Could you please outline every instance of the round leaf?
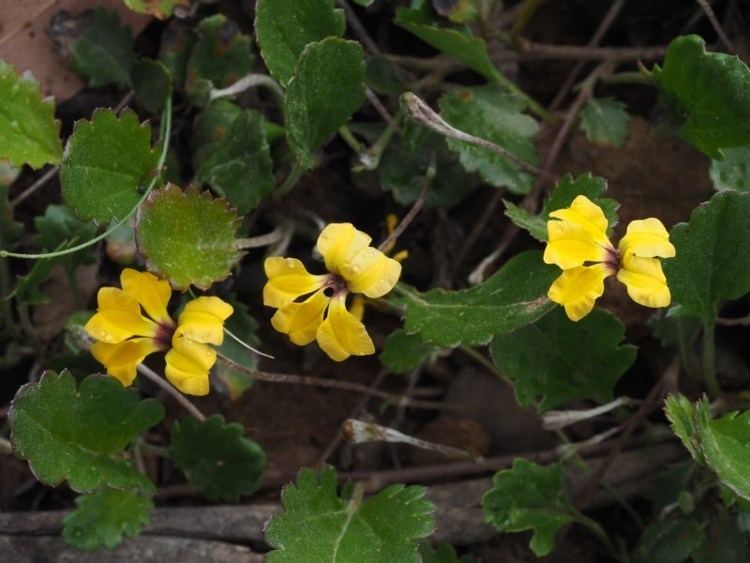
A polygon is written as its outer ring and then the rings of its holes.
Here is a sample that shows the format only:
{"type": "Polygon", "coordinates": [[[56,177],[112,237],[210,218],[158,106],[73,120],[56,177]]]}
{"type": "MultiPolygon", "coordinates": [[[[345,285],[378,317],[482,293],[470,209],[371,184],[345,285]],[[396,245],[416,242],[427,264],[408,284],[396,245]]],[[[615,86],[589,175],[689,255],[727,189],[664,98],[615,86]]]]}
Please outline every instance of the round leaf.
{"type": "Polygon", "coordinates": [[[136,238],[138,249],[145,256],[149,270],[169,279],[175,288],[185,290],[192,284],[201,289],[207,289],[215,282],[226,278],[242,254],[234,246],[234,239],[238,218],[224,199],[214,199],[206,192],[201,193],[191,188],[184,192],[177,186],[169,184],[165,188],[152,192],[139,210],[136,220],[136,238]]]}
{"type": "Polygon", "coordinates": [[[98,109],[94,113],[90,121],[79,121],[67,143],[61,165],[60,176],[63,196],[66,202],[84,220],[92,219],[101,223],[120,219],[129,213],[141,198],[139,187],[143,186],[154,172],[159,158],[158,151],[151,148],[151,128],[148,123],[140,124],[135,112],[126,109],[119,118],[112,110],[98,109]]]}

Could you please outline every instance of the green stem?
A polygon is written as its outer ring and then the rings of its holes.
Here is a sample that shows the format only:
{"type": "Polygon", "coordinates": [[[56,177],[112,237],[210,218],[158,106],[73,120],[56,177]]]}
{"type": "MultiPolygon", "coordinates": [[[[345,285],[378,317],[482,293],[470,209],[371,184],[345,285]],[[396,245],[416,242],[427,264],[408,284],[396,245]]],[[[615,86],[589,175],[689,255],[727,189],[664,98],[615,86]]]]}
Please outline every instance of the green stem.
{"type": "Polygon", "coordinates": [[[27,259],[53,258],[74,253],[89,247],[106,238],[113,232],[130,220],[140,206],[146,199],[155,187],[160,176],[160,172],[162,169],[166,160],[169,144],[172,116],[172,101],[170,96],[165,101],[165,107],[162,118],[161,136],[163,145],[157,166],[157,171],[154,175],[143,195],[136,205],[121,219],[99,236],[80,244],[63,250],[52,252],[32,254],[10,252],[5,250],[0,250],[0,257],[11,257],[27,259]]]}
{"type": "Polygon", "coordinates": [[[715,350],[715,326],[713,321],[709,321],[704,324],[703,331],[703,337],[702,362],[704,381],[709,392],[713,397],[717,397],[721,396],[721,390],[718,384],[716,373],[715,350]]]}
{"type": "Polygon", "coordinates": [[[364,148],[363,147],[346,126],[343,126],[338,129],[338,132],[341,137],[346,143],[355,153],[360,154],[364,152],[364,148]]]}

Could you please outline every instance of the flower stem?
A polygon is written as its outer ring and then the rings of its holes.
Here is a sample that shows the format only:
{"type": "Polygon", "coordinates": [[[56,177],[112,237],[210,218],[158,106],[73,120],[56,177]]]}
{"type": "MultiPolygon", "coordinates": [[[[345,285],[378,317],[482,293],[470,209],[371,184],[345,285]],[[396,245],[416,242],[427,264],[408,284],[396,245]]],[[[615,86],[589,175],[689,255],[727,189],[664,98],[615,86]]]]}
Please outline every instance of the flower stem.
{"type": "Polygon", "coordinates": [[[714,397],[720,397],[722,393],[718,383],[716,373],[715,350],[715,325],[711,320],[704,324],[703,332],[702,355],[702,362],[704,381],[709,392],[714,397]]]}
{"type": "Polygon", "coordinates": [[[96,237],[78,245],[58,251],[32,254],[10,252],[6,250],[0,250],[0,257],[12,257],[26,259],[33,259],[52,258],[75,253],[91,246],[104,239],[127,222],[134,214],[155,187],[160,177],[160,173],[166,160],[168,150],[171,127],[172,113],[172,101],[170,96],[165,100],[165,108],[163,113],[161,130],[162,148],[155,173],[138,203],[121,219],[104,232],[96,237]]]}
{"type": "Polygon", "coordinates": [[[171,384],[161,377],[155,372],[143,364],[139,364],[137,367],[137,371],[153,382],[169,394],[197,419],[202,422],[202,421],[206,420],[206,416],[171,384]]]}

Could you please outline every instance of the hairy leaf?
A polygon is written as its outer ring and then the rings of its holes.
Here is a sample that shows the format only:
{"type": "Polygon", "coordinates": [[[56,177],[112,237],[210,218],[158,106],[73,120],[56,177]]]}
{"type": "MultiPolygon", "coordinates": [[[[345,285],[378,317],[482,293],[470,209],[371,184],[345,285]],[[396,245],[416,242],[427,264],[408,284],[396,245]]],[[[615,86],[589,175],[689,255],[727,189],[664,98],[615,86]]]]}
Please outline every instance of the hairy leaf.
{"type": "Polygon", "coordinates": [[[239,502],[240,496],[252,494],[261,486],[265,459],[264,452],[257,443],[244,437],[244,428],[238,423],[226,423],[221,415],[214,415],[202,422],[191,417],[175,423],[169,450],[175,461],[181,468],[190,482],[198,491],[209,499],[230,502],[239,502]]]}
{"type": "Polygon", "coordinates": [[[164,415],[164,407],[154,399],[139,400],[136,390],[123,388],[116,379],[106,376],[90,376],[83,380],[78,389],[72,375],[65,370],[59,374],[49,371],[44,374],[39,382],[25,385],[17,393],[10,411],[11,437],[17,456],[27,460],[35,476],[46,485],[55,486],[65,480],[74,491],[90,493],[103,486],[119,489],[134,488],[153,493],[154,485],[118,454],[142,432],[160,422],[164,415]]]}
{"type": "Polygon", "coordinates": [[[424,498],[425,488],[418,486],[392,485],[365,501],[360,498],[343,498],[336,492],[336,471],[326,466],[319,475],[310,469],[304,469],[298,475],[296,483],[286,486],[282,493],[283,513],[273,517],[266,527],[266,539],[275,550],[267,555],[268,563],[296,563],[302,561],[314,561],[318,563],[334,563],[346,561],[361,563],[420,563],[416,540],[426,537],[434,530],[435,522],[432,513],[435,507],[424,498]]]}
{"type": "Polygon", "coordinates": [[[677,38],[669,44],[662,69],[656,64],[652,72],[666,102],[671,105],[676,116],[681,122],[680,135],[710,157],[716,159],[722,158],[722,149],[750,144],[750,70],[738,57],[720,53],[710,53],[705,50],[705,42],[699,35],[690,35],[677,38]]]}
{"type": "Polygon", "coordinates": [[[131,85],[130,71],[135,59],[132,32],[130,27],[122,24],[117,13],[98,7],[92,14],[84,14],[80,19],[80,24],[84,29],[71,46],[70,66],[78,73],[88,78],[89,87],[97,87],[112,85],[128,89],[131,85]]]}
{"type": "Polygon", "coordinates": [[[67,142],[60,170],[60,179],[64,201],[84,220],[92,219],[100,223],[121,219],[133,209],[141,197],[138,189],[144,186],[155,172],[159,156],[157,150],[151,148],[151,126],[147,123],[141,124],[135,113],[129,110],[122,112],[119,117],[109,109],[97,109],[90,120],[77,122],[73,133],[67,142]]]}
{"type": "Polygon", "coordinates": [[[234,245],[238,218],[223,199],[212,199],[208,193],[200,193],[191,188],[184,192],[172,183],[164,188],[153,192],[139,209],[136,219],[136,238],[139,251],[145,256],[149,269],[170,280],[173,286],[179,289],[187,289],[191,284],[203,290],[228,276],[231,268],[238,262],[242,254],[234,245]]]}
{"type": "Polygon", "coordinates": [[[607,144],[618,148],[623,145],[629,133],[629,125],[630,117],[626,110],[626,104],[613,98],[590,98],[581,111],[581,127],[590,141],[601,144],[607,144]]]}
{"type": "Polygon", "coordinates": [[[256,8],[255,29],[262,56],[271,75],[285,87],[294,75],[298,59],[307,45],[332,36],[340,37],[344,34],[346,23],[343,11],[334,8],[334,0],[258,0],[256,8]]]}
{"type": "Polygon", "coordinates": [[[271,157],[262,115],[256,111],[248,109],[241,112],[232,122],[222,139],[205,150],[205,158],[197,171],[197,181],[208,184],[221,195],[226,197],[239,213],[244,214],[256,207],[260,201],[274,189],[273,163],[271,157]]]}
{"type": "Polygon", "coordinates": [[[55,106],[53,100],[43,100],[38,83],[29,75],[18,75],[12,66],[0,60],[0,130],[4,131],[0,137],[0,159],[7,159],[16,166],[27,164],[34,168],[39,168],[45,164],[59,162],[62,154],[62,145],[59,136],[60,123],[54,119],[55,106]]]}
{"type": "Polygon", "coordinates": [[[579,515],[571,504],[564,489],[562,468],[560,464],[555,464],[545,467],[520,458],[514,461],[512,468],[497,472],[493,479],[493,487],[483,496],[482,505],[486,521],[502,532],[534,531],[529,545],[535,554],[540,557],[549,554],[554,548],[555,536],[559,528],[578,519],[579,515]]]}
{"type": "Polygon", "coordinates": [[[201,20],[196,29],[198,38],[193,48],[188,63],[185,90],[195,105],[204,105],[208,103],[211,90],[215,88],[225,88],[252,72],[254,57],[250,38],[241,32],[236,23],[221,14],[217,14],[201,20]]]}
{"type": "Polygon", "coordinates": [[[79,496],[76,500],[76,508],[63,519],[63,537],[66,543],[84,551],[91,551],[102,548],[112,549],[118,546],[125,537],[137,537],[143,526],[149,523],[153,503],[151,498],[132,490],[117,490],[105,488],[92,494],[79,496]]]}
{"type": "Polygon", "coordinates": [[[336,38],[330,38],[309,44],[301,55],[294,76],[288,84],[285,111],[287,134],[290,146],[303,166],[312,167],[312,154],[335,132],[348,121],[364,100],[364,60],[363,49],[359,43],[336,38]]]}
{"type": "Polygon", "coordinates": [[[590,399],[603,403],[613,400],[613,390],[616,383],[632,364],[636,356],[636,347],[621,344],[626,328],[614,315],[598,308],[578,322],[571,322],[560,307],[534,323],[524,326],[513,332],[495,336],[490,348],[494,363],[513,383],[519,404],[525,407],[534,403],[541,413],[579,399],[590,399]]]}
{"type": "Polygon", "coordinates": [[[676,258],[664,260],[664,269],[674,302],[680,305],[682,314],[698,316],[706,323],[715,321],[720,301],[739,298],[750,291],[750,269],[746,267],[750,262],[750,208],[750,194],[727,191],[715,194],[708,203],[703,204],[692,212],[688,223],[681,223],[673,227],[670,237],[676,249],[676,258]]]}
{"type": "Polygon", "coordinates": [[[714,187],[717,191],[732,190],[743,192],[750,192],[750,145],[740,147],[728,148],[723,150],[724,156],[723,160],[711,160],[710,175],[714,187]]]}
{"type": "Polygon", "coordinates": [[[143,58],[134,64],[132,71],[132,80],[136,98],[141,107],[151,114],[156,115],[160,114],[163,109],[166,99],[172,95],[172,80],[168,69],[161,61],[143,58]]]}
{"type": "Polygon", "coordinates": [[[430,344],[423,342],[417,334],[409,334],[402,329],[398,329],[390,334],[380,355],[381,362],[390,372],[400,374],[408,373],[416,369],[426,362],[437,349],[436,347],[430,344]]]}
{"type": "Polygon", "coordinates": [[[442,347],[454,347],[462,344],[473,346],[487,344],[495,334],[506,333],[534,322],[552,310],[556,306],[546,296],[547,290],[560,270],[543,263],[541,252],[527,251],[512,258],[496,273],[480,285],[469,289],[453,291],[436,288],[423,294],[405,285],[400,286],[399,296],[392,299],[395,304],[404,306],[406,310],[404,327],[407,333],[418,334],[423,341],[442,347]]]}
{"type": "Polygon", "coordinates": [[[708,401],[704,398],[695,403],[690,402],[685,396],[672,394],[667,398],[665,411],[673,430],[693,456],[700,463],[706,465],[717,474],[722,483],[743,499],[750,500],[750,476],[746,470],[750,461],[750,410],[741,413],[732,412],[718,419],[711,419],[708,401]]]}
{"type": "MultiPolygon", "coordinates": [[[[520,159],[535,166],[539,161],[533,141],[539,128],[534,119],[522,113],[525,103],[517,97],[503,92],[495,85],[481,87],[454,89],[440,99],[441,114],[445,120],[455,127],[465,132],[488,140],[506,149],[520,159]]],[[[528,193],[534,181],[533,176],[519,168],[515,163],[486,148],[448,137],[447,144],[459,155],[461,162],[467,171],[477,173],[485,182],[497,187],[506,187],[514,193],[528,193]]]]}

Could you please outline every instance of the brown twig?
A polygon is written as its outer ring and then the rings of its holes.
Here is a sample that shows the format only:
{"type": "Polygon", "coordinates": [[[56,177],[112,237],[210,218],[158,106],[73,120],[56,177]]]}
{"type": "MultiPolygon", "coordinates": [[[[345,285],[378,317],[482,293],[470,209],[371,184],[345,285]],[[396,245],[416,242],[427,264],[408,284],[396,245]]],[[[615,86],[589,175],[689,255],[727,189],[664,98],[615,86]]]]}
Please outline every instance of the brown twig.
{"type": "Polygon", "coordinates": [[[423,207],[434,179],[436,172],[436,158],[433,152],[423,180],[423,184],[420,193],[412,207],[389,235],[378,245],[378,250],[383,251],[393,245],[399,237],[416,217],[423,207]]]}
{"type": "Polygon", "coordinates": [[[603,61],[620,62],[642,60],[652,60],[662,58],[666,51],[666,46],[634,47],[597,47],[566,45],[544,44],[534,42],[524,38],[521,43],[521,51],[505,51],[493,55],[493,61],[500,62],[531,60],[566,60],[603,61]]]}
{"type": "Polygon", "coordinates": [[[218,358],[229,367],[247,374],[259,381],[278,383],[302,385],[325,388],[331,388],[364,394],[384,400],[394,404],[414,408],[442,410],[461,410],[455,407],[436,401],[419,400],[399,396],[356,383],[331,379],[326,379],[304,375],[275,373],[251,369],[244,366],[219,353],[218,358]]]}

